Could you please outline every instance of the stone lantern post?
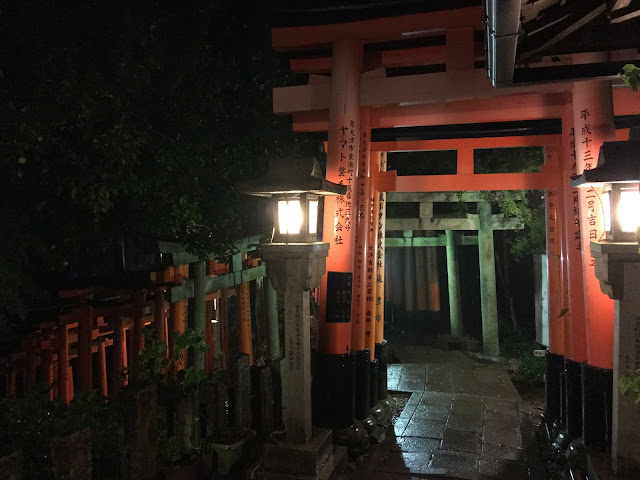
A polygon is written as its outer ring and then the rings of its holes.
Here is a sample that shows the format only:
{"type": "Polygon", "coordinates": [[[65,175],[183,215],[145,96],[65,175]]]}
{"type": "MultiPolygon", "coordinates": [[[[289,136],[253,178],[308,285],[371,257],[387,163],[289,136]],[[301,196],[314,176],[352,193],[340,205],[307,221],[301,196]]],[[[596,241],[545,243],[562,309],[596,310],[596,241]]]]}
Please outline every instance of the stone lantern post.
{"type": "Polygon", "coordinates": [[[634,374],[640,371],[640,258],[637,230],[640,224],[640,139],[635,138],[638,132],[632,132],[629,142],[605,142],[601,148],[597,167],[571,179],[573,186],[588,187],[595,185],[603,187],[603,211],[605,227],[605,238],[591,243],[591,252],[595,261],[595,273],[602,291],[615,301],[614,315],[613,362],[613,391],[601,393],[611,397],[611,454],[612,466],[616,473],[627,478],[640,478],[640,404],[635,404],[635,394],[622,395],[619,388],[619,380],[625,373],[634,374]]]}
{"type": "Polygon", "coordinates": [[[311,394],[310,291],[319,286],[326,267],[326,260],[329,250],[329,243],[315,241],[317,236],[318,209],[318,196],[344,194],[347,187],[325,181],[318,164],[311,159],[286,159],[273,166],[264,178],[246,185],[242,190],[251,195],[271,197],[276,220],[272,237],[276,242],[261,245],[262,259],[266,264],[267,275],[276,291],[284,295],[284,321],[285,343],[284,377],[285,437],[274,438],[265,445],[264,465],[256,474],[257,478],[268,479],[328,478],[339,462],[345,457],[346,448],[333,446],[333,433],[331,429],[313,427],[311,394]]]}

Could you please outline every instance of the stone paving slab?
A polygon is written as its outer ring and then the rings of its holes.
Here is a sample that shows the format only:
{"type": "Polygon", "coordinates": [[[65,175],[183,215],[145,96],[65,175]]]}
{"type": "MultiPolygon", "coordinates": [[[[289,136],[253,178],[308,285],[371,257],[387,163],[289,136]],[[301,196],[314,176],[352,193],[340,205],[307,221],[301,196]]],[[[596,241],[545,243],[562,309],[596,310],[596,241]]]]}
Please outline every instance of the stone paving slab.
{"type": "Polygon", "coordinates": [[[527,424],[530,418],[529,406],[523,402],[509,378],[508,373],[494,366],[464,363],[460,364],[407,364],[389,365],[389,390],[412,392],[411,396],[394,424],[389,427],[385,441],[374,448],[374,453],[370,454],[349,478],[367,480],[430,478],[482,480],[542,480],[533,431],[527,424]]]}

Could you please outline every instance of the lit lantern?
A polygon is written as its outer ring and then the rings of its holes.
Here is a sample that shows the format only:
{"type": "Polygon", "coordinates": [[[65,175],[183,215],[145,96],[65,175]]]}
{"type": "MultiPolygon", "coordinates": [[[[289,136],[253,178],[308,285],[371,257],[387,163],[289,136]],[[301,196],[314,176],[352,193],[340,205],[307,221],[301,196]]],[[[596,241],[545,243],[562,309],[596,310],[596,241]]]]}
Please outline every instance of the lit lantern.
{"type": "Polygon", "coordinates": [[[269,170],[263,177],[244,184],[241,188],[244,193],[256,196],[269,197],[273,198],[274,224],[272,239],[272,243],[307,243],[317,241],[318,233],[318,219],[319,197],[329,195],[342,195],[346,193],[346,186],[333,183],[325,180],[318,162],[312,158],[287,158],[274,162],[269,170]]]}
{"type": "Polygon", "coordinates": [[[597,186],[603,189],[601,199],[605,237],[605,241],[618,242],[636,242],[638,238],[637,230],[640,226],[640,139],[635,139],[635,131],[630,137],[630,141],[605,142],[600,149],[597,168],[586,170],[580,175],[571,178],[571,185],[581,187],[597,186]]]}

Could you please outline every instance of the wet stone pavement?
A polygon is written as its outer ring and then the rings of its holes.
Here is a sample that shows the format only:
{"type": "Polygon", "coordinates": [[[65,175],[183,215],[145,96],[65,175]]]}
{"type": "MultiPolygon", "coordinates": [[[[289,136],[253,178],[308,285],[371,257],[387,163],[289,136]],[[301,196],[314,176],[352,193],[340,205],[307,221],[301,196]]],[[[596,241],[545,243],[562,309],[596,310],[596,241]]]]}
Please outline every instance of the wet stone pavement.
{"type": "Polygon", "coordinates": [[[435,478],[497,480],[541,480],[545,478],[544,469],[539,459],[530,407],[522,401],[506,372],[494,366],[477,364],[456,365],[452,364],[401,364],[388,366],[389,391],[411,392],[411,396],[399,416],[389,428],[383,443],[372,447],[360,463],[342,477],[351,479],[381,480],[411,478],[435,478]]]}

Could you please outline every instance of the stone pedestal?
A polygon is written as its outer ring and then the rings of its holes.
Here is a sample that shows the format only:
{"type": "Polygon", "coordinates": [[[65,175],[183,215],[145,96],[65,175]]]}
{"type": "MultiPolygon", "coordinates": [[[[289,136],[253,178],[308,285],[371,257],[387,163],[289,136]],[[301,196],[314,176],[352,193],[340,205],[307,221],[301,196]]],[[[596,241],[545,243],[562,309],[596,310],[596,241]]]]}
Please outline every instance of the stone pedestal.
{"type": "Polygon", "coordinates": [[[284,441],[270,443],[265,445],[264,467],[257,475],[259,479],[304,479],[312,478],[316,480],[323,480],[329,478],[335,469],[346,457],[347,447],[333,447],[333,435],[330,429],[315,428],[307,441],[303,443],[284,441]]]}
{"type": "Polygon", "coordinates": [[[258,478],[328,478],[335,468],[336,461],[341,459],[345,452],[334,449],[331,429],[312,429],[311,394],[311,368],[309,290],[318,286],[326,267],[326,259],[329,248],[329,243],[316,242],[305,244],[267,244],[262,246],[262,257],[267,266],[267,274],[277,292],[284,292],[285,328],[284,392],[285,404],[284,420],[286,435],[282,441],[273,441],[265,446],[264,466],[257,474],[258,478]]]}
{"type": "Polygon", "coordinates": [[[619,378],[626,373],[634,373],[640,366],[640,298],[638,287],[640,283],[640,256],[637,243],[592,242],[591,250],[595,260],[595,272],[603,292],[616,300],[615,308],[612,412],[612,466],[618,475],[623,474],[631,478],[640,478],[640,405],[634,404],[635,397],[633,393],[622,395],[618,387],[619,378]]]}
{"type": "Polygon", "coordinates": [[[92,477],[91,444],[91,432],[88,427],[80,431],[64,437],[55,438],[51,443],[51,453],[53,477],[57,480],[84,480],[92,477]]]}
{"type": "Polygon", "coordinates": [[[122,404],[121,419],[123,427],[121,446],[121,478],[128,479],[149,480],[155,477],[157,444],[157,388],[154,384],[134,393],[122,404]]]}
{"type": "Polygon", "coordinates": [[[23,456],[22,451],[19,450],[0,458],[0,475],[3,480],[23,480],[23,456]]]}

